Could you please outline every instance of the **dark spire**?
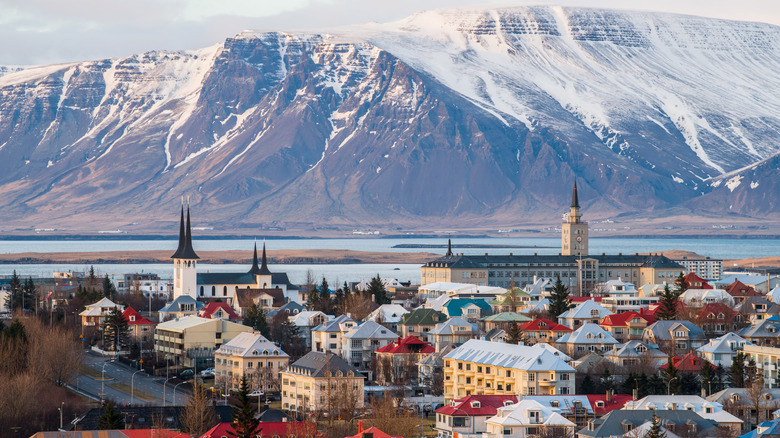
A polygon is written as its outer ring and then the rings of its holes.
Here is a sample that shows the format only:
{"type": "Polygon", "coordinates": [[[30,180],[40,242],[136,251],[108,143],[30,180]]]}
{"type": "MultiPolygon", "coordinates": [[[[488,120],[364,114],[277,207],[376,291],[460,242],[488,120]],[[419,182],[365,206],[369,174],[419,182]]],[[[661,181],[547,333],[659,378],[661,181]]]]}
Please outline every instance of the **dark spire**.
{"type": "Polygon", "coordinates": [[[578,199],[577,185],[576,180],[575,180],[574,184],[571,207],[574,208],[580,208],[580,207],[578,199]]]}
{"type": "Polygon", "coordinates": [[[451,240],[451,236],[448,236],[448,249],[446,255],[447,256],[451,256],[453,255],[452,250],[451,240]]]}
{"type": "Polygon", "coordinates": [[[268,268],[267,265],[265,241],[263,245],[262,256],[261,264],[260,268],[259,275],[272,275],[272,274],[268,268]]]}
{"type": "MultiPolygon", "coordinates": [[[[189,205],[187,209],[186,228],[184,231],[184,235],[183,244],[181,242],[179,248],[172,258],[194,260],[199,258],[193,249],[192,240],[191,227],[189,205]]],[[[180,243],[182,240],[180,232],[180,243]]]]}
{"type": "Polygon", "coordinates": [[[179,236],[179,241],[177,249],[175,253],[170,258],[182,258],[178,256],[182,253],[185,243],[185,232],[184,211],[184,207],[182,204],[181,211],[180,225],[179,236]]]}
{"type": "Polygon", "coordinates": [[[249,274],[256,275],[260,275],[261,270],[258,264],[258,258],[256,240],[254,246],[253,262],[252,267],[249,272],[249,274]]]}

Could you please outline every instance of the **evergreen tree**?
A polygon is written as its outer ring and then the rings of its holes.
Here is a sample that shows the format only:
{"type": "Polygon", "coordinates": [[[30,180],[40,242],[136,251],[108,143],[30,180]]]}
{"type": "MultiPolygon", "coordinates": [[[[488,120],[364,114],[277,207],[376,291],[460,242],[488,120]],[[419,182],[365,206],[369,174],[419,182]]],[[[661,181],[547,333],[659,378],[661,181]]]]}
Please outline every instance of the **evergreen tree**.
{"type": "Polygon", "coordinates": [[[90,270],[88,278],[88,284],[90,288],[94,288],[97,284],[97,280],[95,272],[94,266],[90,266],[90,270]]]}
{"type": "Polygon", "coordinates": [[[233,431],[227,431],[232,436],[238,438],[254,438],[260,434],[259,422],[255,417],[256,410],[252,406],[250,398],[246,375],[242,375],[239,390],[236,395],[237,399],[236,403],[233,407],[232,420],[232,427],[233,431]]]}
{"type": "Polygon", "coordinates": [[[621,392],[624,394],[632,394],[634,389],[636,389],[637,383],[637,377],[635,373],[629,372],[628,376],[624,380],[621,385],[621,392]]]}
{"type": "Polygon", "coordinates": [[[665,383],[663,379],[656,374],[653,374],[647,378],[647,384],[645,385],[646,391],[645,395],[659,395],[666,394],[667,388],[665,383]]]}
{"type": "Polygon", "coordinates": [[[124,428],[122,414],[116,410],[113,401],[108,401],[105,406],[103,414],[99,417],[97,425],[102,430],[118,430],[124,428]]]}
{"type": "Polygon", "coordinates": [[[746,379],[745,364],[746,360],[745,355],[741,352],[737,352],[732,362],[732,365],[729,370],[728,379],[728,383],[730,387],[735,388],[745,388],[746,379]]]}
{"type": "Polygon", "coordinates": [[[270,332],[266,317],[262,311],[255,302],[247,311],[243,320],[243,325],[249,326],[255,331],[260,333],[267,338],[270,336],[270,332]]]}
{"type": "Polygon", "coordinates": [[[114,307],[106,317],[103,324],[104,339],[106,344],[110,346],[113,351],[119,351],[121,347],[127,346],[130,335],[130,328],[128,323],[122,314],[118,307],[114,307]]]}
{"type": "Polygon", "coordinates": [[[580,384],[580,389],[578,394],[595,394],[596,392],[595,384],[593,380],[589,374],[587,373],[580,384]]]}
{"type": "Polygon", "coordinates": [[[346,295],[350,292],[349,291],[346,281],[343,286],[335,291],[335,295],[333,301],[333,306],[334,310],[341,308],[344,304],[346,295]]]}
{"type": "MultiPolygon", "coordinates": [[[[651,393],[648,389],[649,385],[649,380],[647,375],[643,371],[636,379],[636,384],[634,388],[638,390],[638,398],[642,398],[651,393]]],[[[634,394],[632,392],[628,394],[634,394]]]]}
{"type": "Polygon", "coordinates": [[[558,317],[569,309],[571,305],[568,289],[561,281],[560,275],[558,275],[552,292],[549,298],[550,303],[548,312],[552,321],[557,321],[558,317]]]}
{"type": "Polygon", "coordinates": [[[715,378],[712,388],[714,393],[723,390],[725,386],[726,378],[726,371],[724,367],[719,363],[714,372],[715,378]]]}
{"type": "Polygon", "coordinates": [[[701,385],[701,389],[703,389],[707,395],[707,396],[711,395],[711,388],[715,387],[716,382],[715,369],[709,362],[704,362],[700,371],[699,378],[701,385]]]}
{"type": "Polygon", "coordinates": [[[36,289],[33,281],[31,277],[29,277],[24,283],[22,287],[21,300],[23,309],[35,309],[35,304],[36,296],[35,291],[36,289]]]}
{"type": "Polygon", "coordinates": [[[507,343],[512,344],[518,344],[525,341],[525,336],[517,322],[513,322],[509,327],[507,331],[507,343]]]}
{"type": "Polygon", "coordinates": [[[678,297],[684,293],[688,288],[688,287],[682,272],[681,271],[675,281],[675,292],[678,296],[678,297]]]}
{"type": "Polygon", "coordinates": [[[311,310],[320,310],[320,295],[316,285],[312,285],[312,289],[308,292],[308,308],[311,310]]]}
{"type": "Polygon", "coordinates": [[[679,374],[677,369],[674,365],[670,357],[668,360],[666,368],[661,370],[661,372],[664,383],[667,387],[667,391],[673,394],[679,394],[680,392],[681,384],[679,374]]]}
{"type": "Polygon", "coordinates": [[[369,298],[373,297],[374,302],[380,305],[389,303],[387,296],[387,292],[383,283],[378,273],[371,281],[367,290],[366,294],[369,298]]]}
{"type": "Polygon", "coordinates": [[[666,436],[665,432],[661,429],[661,422],[654,412],[652,417],[651,426],[644,438],[665,438],[666,436]]]}
{"type": "Polygon", "coordinates": [[[109,278],[107,273],[103,279],[102,288],[104,297],[112,299],[115,293],[116,293],[116,289],[113,283],[109,278]]]}
{"type": "Polygon", "coordinates": [[[598,393],[604,393],[608,391],[614,390],[614,379],[611,373],[608,368],[605,368],[602,374],[599,378],[598,393]]]}
{"type": "Polygon", "coordinates": [[[658,307],[655,314],[658,320],[673,320],[677,318],[678,295],[669,289],[668,285],[664,285],[664,290],[660,298],[658,307]]]}
{"type": "Polygon", "coordinates": [[[319,310],[327,314],[332,314],[332,301],[329,286],[327,280],[323,276],[322,282],[320,286],[319,310]]]}
{"type": "Polygon", "coordinates": [[[12,277],[9,284],[9,288],[11,303],[11,310],[23,310],[24,306],[23,305],[23,287],[22,282],[20,278],[14,269],[12,277]]]}

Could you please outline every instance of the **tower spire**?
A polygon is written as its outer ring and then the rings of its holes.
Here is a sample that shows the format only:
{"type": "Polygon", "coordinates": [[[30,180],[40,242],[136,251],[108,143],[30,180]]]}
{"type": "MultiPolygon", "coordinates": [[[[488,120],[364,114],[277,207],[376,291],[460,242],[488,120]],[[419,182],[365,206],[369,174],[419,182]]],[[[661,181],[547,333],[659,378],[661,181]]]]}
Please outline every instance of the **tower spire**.
{"type": "Polygon", "coordinates": [[[258,264],[258,257],[256,240],[255,239],[254,248],[253,259],[253,263],[251,268],[249,272],[249,274],[256,275],[260,275],[261,270],[258,264]]]}
{"type": "Polygon", "coordinates": [[[192,241],[191,225],[189,205],[187,207],[186,225],[185,227],[184,214],[184,210],[182,206],[182,212],[180,229],[179,246],[176,252],[171,258],[193,260],[199,259],[193,248],[192,241]]]}
{"type": "Polygon", "coordinates": [[[452,250],[451,239],[451,235],[448,235],[448,249],[446,255],[447,256],[451,256],[453,255],[452,250]]]}
{"type": "Polygon", "coordinates": [[[185,232],[184,211],[184,207],[182,202],[181,211],[180,224],[179,237],[179,241],[177,249],[175,253],[170,258],[181,258],[180,255],[182,253],[185,243],[185,232]]]}
{"type": "Polygon", "coordinates": [[[261,263],[259,275],[273,275],[270,271],[267,266],[266,249],[265,241],[264,240],[263,246],[261,263]]]}
{"type": "Polygon", "coordinates": [[[578,198],[577,183],[575,178],[575,180],[573,189],[571,209],[572,208],[580,208],[578,198]]]}

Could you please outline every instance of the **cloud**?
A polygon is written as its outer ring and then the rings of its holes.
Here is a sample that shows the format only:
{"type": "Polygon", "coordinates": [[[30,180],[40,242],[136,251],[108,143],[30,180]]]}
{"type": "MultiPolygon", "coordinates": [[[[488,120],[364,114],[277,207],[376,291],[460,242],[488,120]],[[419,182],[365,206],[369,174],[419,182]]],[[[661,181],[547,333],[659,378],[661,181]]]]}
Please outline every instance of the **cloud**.
{"type": "MultiPolygon", "coordinates": [[[[0,0],[0,40],[8,43],[0,44],[0,64],[42,64],[119,57],[152,50],[194,49],[213,45],[246,29],[265,30],[291,30],[323,29],[370,21],[388,22],[401,19],[419,10],[473,4],[475,0],[396,0],[392,2],[365,0],[223,0],[137,0],[129,1],[107,0],[0,0]]],[[[663,11],[780,24],[780,2],[769,0],[742,0],[737,4],[731,0],[634,0],[629,4],[632,9],[663,11]]],[[[568,0],[556,1],[538,0],[534,4],[562,4],[567,6],[625,8],[625,0],[568,0]]]]}

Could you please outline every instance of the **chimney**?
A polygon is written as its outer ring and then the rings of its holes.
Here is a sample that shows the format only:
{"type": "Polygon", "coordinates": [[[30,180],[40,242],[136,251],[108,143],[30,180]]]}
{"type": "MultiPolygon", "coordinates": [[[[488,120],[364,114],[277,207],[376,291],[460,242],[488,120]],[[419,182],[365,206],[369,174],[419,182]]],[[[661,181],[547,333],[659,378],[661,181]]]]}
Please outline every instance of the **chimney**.
{"type": "Polygon", "coordinates": [[[612,391],[613,390],[607,390],[606,393],[606,402],[609,403],[611,401],[612,391]]]}
{"type": "Polygon", "coordinates": [[[705,398],[707,397],[706,388],[703,386],[702,386],[701,391],[701,398],[707,399],[705,398]]]}
{"type": "Polygon", "coordinates": [[[638,399],[638,389],[634,388],[633,391],[632,397],[633,401],[637,401],[638,399]]]}
{"type": "Polygon", "coordinates": [[[358,423],[358,434],[360,434],[362,433],[364,429],[364,425],[363,420],[359,420],[358,423]]]}

